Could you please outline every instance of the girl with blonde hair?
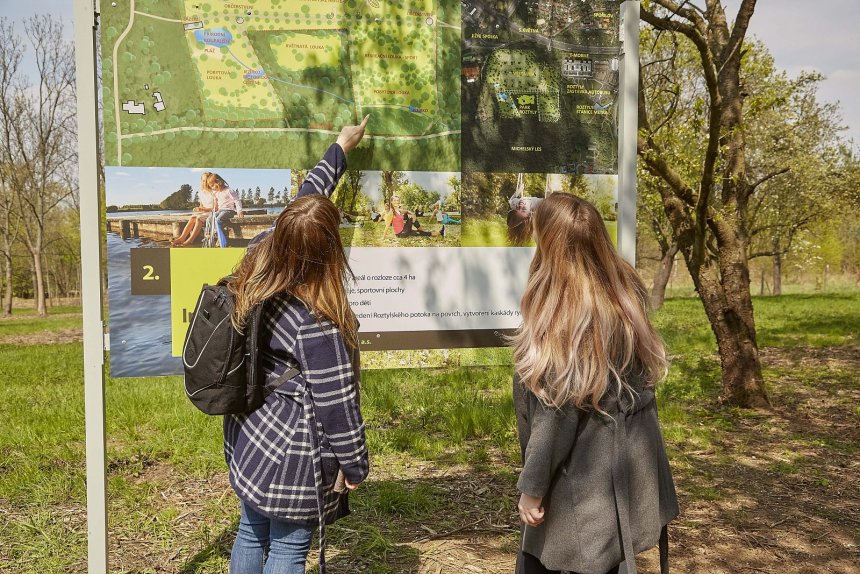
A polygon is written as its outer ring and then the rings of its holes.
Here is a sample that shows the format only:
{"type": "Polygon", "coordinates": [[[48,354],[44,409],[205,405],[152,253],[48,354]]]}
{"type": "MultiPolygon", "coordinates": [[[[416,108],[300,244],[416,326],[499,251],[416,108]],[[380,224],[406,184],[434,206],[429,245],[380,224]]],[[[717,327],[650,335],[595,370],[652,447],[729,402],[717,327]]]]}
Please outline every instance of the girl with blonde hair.
{"type": "Polygon", "coordinates": [[[517,486],[521,493],[518,509],[524,525],[517,569],[519,574],[567,571],[582,574],[616,573],[625,561],[628,573],[636,573],[635,553],[660,544],[662,572],[668,570],[666,525],[678,514],[677,500],[657,416],[654,387],[665,375],[667,361],[663,344],[647,317],[647,292],[635,270],[616,253],[599,212],[584,199],[554,192],[536,206],[529,220],[536,248],[521,306],[523,324],[512,339],[515,366],[514,393],[523,467],[517,486]]]}

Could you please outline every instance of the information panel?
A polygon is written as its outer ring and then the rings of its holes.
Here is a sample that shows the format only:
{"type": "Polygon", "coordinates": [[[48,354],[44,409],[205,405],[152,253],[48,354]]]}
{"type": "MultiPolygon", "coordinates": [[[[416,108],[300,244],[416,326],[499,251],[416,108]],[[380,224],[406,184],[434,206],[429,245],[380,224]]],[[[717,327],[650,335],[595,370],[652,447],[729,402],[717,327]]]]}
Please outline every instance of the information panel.
{"type": "MultiPolygon", "coordinates": [[[[501,346],[520,320],[517,312],[533,248],[512,246],[510,214],[520,200],[537,201],[552,192],[583,195],[598,207],[612,235],[616,232],[617,186],[618,2],[610,0],[392,0],[248,0],[240,2],[181,0],[120,0],[102,3],[102,61],[112,376],[178,374],[183,336],[200,287],[231,272],[251,238],[269,227],[342,128],[370,114],[368,128],[331,200],[342,210],[341,235],[356,277],[348,295],[360,323],[361,348],[373,352],[501,346]],[[204,209],[212,180],[230,189],[242,212],[214,220],[204,209]],[[384,216],[393,199],[414,222],[415,233],[396,235],[384,216]]],[[[371,367],[391,364],[371,356],[371,367]]]]}

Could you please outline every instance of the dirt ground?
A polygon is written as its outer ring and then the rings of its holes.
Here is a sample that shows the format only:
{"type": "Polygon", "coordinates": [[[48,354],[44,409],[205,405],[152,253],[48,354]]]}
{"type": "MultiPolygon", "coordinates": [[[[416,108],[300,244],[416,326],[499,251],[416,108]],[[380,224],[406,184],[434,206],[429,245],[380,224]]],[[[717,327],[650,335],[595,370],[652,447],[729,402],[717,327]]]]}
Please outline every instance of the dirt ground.
{"type": "MultiPolygon", "coordinates": [[[[678,573],[741,574],[745,573],[854,574],[860,572],[860,464],[860,347],[762,350],[764,363],[778,375],[771,382],[772,411],[754,412],[691,404],[699,424],[713,426],[711,447],[705,450],[683,450],[673,465],[683,513],[670,527],[671,571],[678,573]],[[816,378],[793,375],[801,372],[816,372],[816,378]]],[[[391,547],[385,558],[389,572],[426,574],[461,573],[512,573],[519,525],[510,502],[517,497],[509,475],[473,472],[467,467],[442,467],[428,463],[420,463],[392,473],[376,467],[374,480],[398,480],[406,484],[425,483],[443,491],[447,509],[461,509],[456,515],[446,514],[446,526],[399,519],[396,527],[379,520],[374,526],[385,532],[391,547]]],[[[154,461],[136,480],[156,486],[155,507],[175,507],[174,528],[197,531],[201,523],[209,520],[212,534],[208,547],[167,548],[155,537],[117,530],[111,542],[114,570],[126,572],[150,571],[172,573],[211,572],[204,564],[214,555],[228,556],[235,524],[223,516],[213,516],[213,499],[221,509],[232,496],[224,473],[209,481],[174,483],[168,466],[154,461]]],[[[372,572],[378,570],[359,553],[350,551],[350,529],[343,529],[339,543],[328,555],[330,573],[372,572]]],[[[638,571],[648,574],[660,572],[656,549],[640,555],[638,571]]]]}

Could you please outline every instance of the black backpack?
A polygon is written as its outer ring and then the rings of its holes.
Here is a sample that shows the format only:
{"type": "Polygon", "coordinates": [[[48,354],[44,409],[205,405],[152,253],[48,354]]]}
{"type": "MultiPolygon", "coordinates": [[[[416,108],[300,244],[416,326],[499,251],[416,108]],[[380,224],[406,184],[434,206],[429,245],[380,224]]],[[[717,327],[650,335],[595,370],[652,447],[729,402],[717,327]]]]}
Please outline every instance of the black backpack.
{"type": "Polygon", "coordinates": [[[182,357],[185,377],[185,391],[192,403],[203,412],[211,415],[238,414],[250,412],[263,404],[265,397],[281,384],[300,372],[292,367],[270,384],[261,384],[261,377],[258,372],[257,351],[258,332],[264,303],[260,303],[253,307],[246,322],[244,335],[235,329],[230,318],[234,308],[234,298],[227,286],[229,278],[224,278],[215,285],[204,285],[190,321],[184,344],[182,357]]]}

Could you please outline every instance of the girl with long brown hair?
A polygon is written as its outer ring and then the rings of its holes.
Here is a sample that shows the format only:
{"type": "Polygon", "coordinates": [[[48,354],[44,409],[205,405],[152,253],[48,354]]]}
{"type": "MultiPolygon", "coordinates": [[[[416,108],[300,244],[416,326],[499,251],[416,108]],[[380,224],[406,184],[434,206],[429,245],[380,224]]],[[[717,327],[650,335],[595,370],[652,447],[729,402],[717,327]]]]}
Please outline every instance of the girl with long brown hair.
{"type": "Polygon", "coordinates": [[[521,495],[518,507],[524,527],[517,569],[520,574],[566,571],[583,574],[617,573],[620,562],[626,562],[627,572],[636,573],[634,554],[661,542],[661,562],[667,569],[665,526],[679,511],[657,416],[654,387],[665,374],[667,362],[663,344],[647,317],[647,292],[635,270],[616,253],[599,212],[585,200],[566,194],[553,192],[534,209],[529,221],[536,247],[521,305],[523,324],[512,339],[515,367],[514,392],[523,465],[518,485],[521,495]]]}
{"type": "Polygon", "coordinates": [[[256,305],[263,305],[257,354],[267,387],[274,388],[261,407],[249,413],[224,417],[224,445],[230,481],[241,502],[240,524],[231,555],[231,574],[303,574],[314,528],[320,526],[320,572],[324,573],[325,525],[349,513],[347,495],[368,475],[368,454],[358,400],[357,320],[348,303],[345,285],[352,275],[339,233],[340,214],[328,197],[346,168],[345,155],[361,140],[367,119],[359,126],[346,127],[301,188],[296,199],[283,210],[272,229],[255,239],[228,283],[236,303],[232,321],[241,332],[256,305]]]}

